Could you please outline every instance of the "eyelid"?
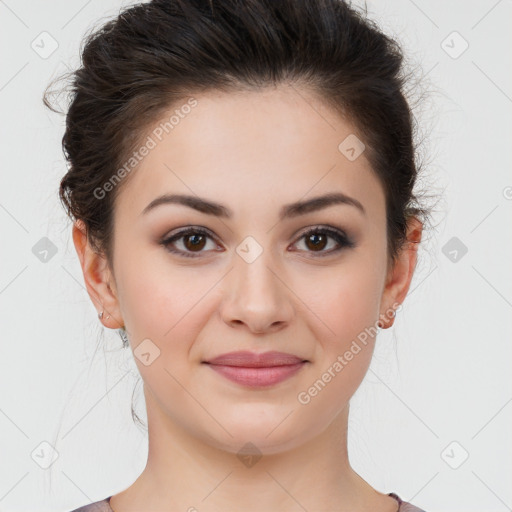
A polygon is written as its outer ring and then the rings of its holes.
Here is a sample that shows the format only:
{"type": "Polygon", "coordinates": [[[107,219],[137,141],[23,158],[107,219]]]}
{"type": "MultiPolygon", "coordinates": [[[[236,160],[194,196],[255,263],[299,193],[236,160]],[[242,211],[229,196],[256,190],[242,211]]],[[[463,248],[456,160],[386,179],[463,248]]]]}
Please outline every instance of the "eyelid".
{"type": "Polygon", "coordinates": [[[216,239],[216,236],[207,228],[201,226],[191,225],[186,227],[180,228],[175,229],[177,230],[172,230],[162,237],[162,241],[163,241],[184,236],[190,233],[198,233],[203,234],[209,236],[213,239],[216,239]]]}
{"type": "Polygon", "coordinates": [[[301,237],[312,232],[320,231],[325,232],[331,233],[335,233],[348,239],[349,237],[347,233],[343,229],[339,228],[326,224],[315,224],[310,226],[303,228],[297,232],[294,236],[297,237],[301,237]]]}

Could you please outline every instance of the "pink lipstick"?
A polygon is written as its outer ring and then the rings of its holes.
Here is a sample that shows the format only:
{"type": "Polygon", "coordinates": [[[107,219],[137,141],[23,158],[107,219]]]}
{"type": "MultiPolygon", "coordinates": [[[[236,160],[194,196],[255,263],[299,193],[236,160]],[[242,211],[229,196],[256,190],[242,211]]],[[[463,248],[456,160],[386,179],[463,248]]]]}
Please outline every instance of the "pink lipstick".
{"type": "Polygon", "coordinates": [[[204,362],[221,375],[234,382],[243,385],[251,387],[264,387],[274,385],[289,378],[299,371],[308,361],[305,360],[292,354],[273,351],[259,354],[247,351],[239,351],[221,355],[204,362]]]}

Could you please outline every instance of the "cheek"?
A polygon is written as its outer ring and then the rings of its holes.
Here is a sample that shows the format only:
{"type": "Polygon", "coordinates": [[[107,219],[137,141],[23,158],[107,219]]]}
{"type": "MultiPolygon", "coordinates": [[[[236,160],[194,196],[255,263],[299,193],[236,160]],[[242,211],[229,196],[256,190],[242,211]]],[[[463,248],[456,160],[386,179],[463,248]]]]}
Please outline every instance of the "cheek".
{"type": "Polygon", "coordinates": [[[133,345],[134,359],[143,380],[152,391],[155,398],[170,412],[172,403],[185,405],[186,401],[181,384],[191,387],[187,379],[192,379],[190,353],[206,318],[204,297],[212,285],[207,279],[192,279],[189,271],[175,267],[171,275],[165,266],[158,266],[154,264],[132,269],[129,264],[124,266],[122,279],[123,287],[120,294],[122,301],[122,311],[133,345]],[[150,364],[145,364],[143,356],[139,357],[144,352],[149,352],[150,364]],[[153,344],[141,345],[142,340],[150,339],[153,344]]]}
{"type": "Polygon", "coordinates": [[[321,288],[311,295],[307,303],[320,321],[314,320],[314,335],[317,341],[315,356],[317,371],[301,390],[307,400],[311,400],[310,404],[304,406],[304,412],[314,410],[314,421],[318,428],[327,424],[343,410],[362,382],[369,368],[375,344],[375,313],[378,308],[378,293],[379,281],[376,275],[353,267],[348,272],[348,265],[342,272],[332,273],[321,288]]]}
{"type": "Polygon", "coordinates": [[[190,338],[196,325],[200,327],[194,320],[200,309],[200,303],[208,288],[202,283],[186,277],[186,272],[180,273],[179,269],[172,277],[168,276],[164,278],[156,266],[142,273],[131,274],[123,292],[123,315],[131,322],[132,332],[136,332],[140,336],[154,338],[159,345],[164,345],[183,339],[181,335],[186,332],[190,338]]]}
{"type": "Polygon", "coordinates": [[[327,340],[339,349],[357,337],[359,333],[374,325],[377,319],[380,298],[379,293],[381,280],[377,270],[371,270],[363,263],[363,259],[355,257],[353,263],[328,271],[323,275],[318,274],[313,280],[315,286],[309,286],[306,282],[302,295],[307,298],[306,303],[318,318],[321,331],[317,333],[320,339],[327,340]]]}
{"type": "MultiPolygon", "coordinates": [[[[191,362],[199,364],[200,354],[196,354],[194,347],[207,321],[214,313],[215,304],[211,303],[215,286],[219,279],[218,273],[199,270],[162,261],[160,257],[150,259],[143,265],[144,255],[140,254],[136,256],[132,254],[132,263],[127,259],[120,268],[120,281],[123,286],[120,290],[121,309],[133,345],[135,360],[143,377],[153,389],[163,386],[167,393],[173,395],[172,388],[175,382],[169,373],[181,381],[189,379],[191,362]],[[149,339],[156,345],[158,356],[150,366],[146,366],[137,359],[138,346],[144,339],[149,339]]],[[[178,386],[174,391],[181,392],[178,386]]]]}
{"type": "MultiPolygon", "coordinates": [[[[116,274],[119,285],[119,298],[121,310],[129,331],[143,337],[151,337],[150,333],[158,339],[163,340],[175,330],[175,326],[186,314],[192,307],[190,303],[199,300],[198,280],[190,279],[190,269],[172,263],[171,257],[163,247],[151,241],[145,240],[138,244],[135,235],[131,238],[120,236],[116,241],[116,274]]],[[[144,239],[146,232],[138,235],[144,239]]],[[[132,233],[129,229],[125,228],[127,233],[132,233]]]]}

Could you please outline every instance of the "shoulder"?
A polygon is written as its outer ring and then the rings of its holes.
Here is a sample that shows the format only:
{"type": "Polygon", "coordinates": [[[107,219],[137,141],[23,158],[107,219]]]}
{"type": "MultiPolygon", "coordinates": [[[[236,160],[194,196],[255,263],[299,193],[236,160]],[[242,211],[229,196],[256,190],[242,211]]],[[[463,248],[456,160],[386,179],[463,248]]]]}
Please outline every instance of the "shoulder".
{"type": "Polygon", "coordinates": [[[69,512],[113,512],[109,504],[110,496],[104,499],[81,507],[69,512]]]}
{"type": "Polygon", "coordinates": [[[399,512],[426,512],[426,511],[410,503],[406,502],[402,502],[399,509],[399,512]]]}
{"type": "Polygon", "coordinates": [[[399,505],[398,512],[426,512],[426,511],[408,502],[403,501],[397,494],[392,492],[387,494],[397,500],[399,505]]]}

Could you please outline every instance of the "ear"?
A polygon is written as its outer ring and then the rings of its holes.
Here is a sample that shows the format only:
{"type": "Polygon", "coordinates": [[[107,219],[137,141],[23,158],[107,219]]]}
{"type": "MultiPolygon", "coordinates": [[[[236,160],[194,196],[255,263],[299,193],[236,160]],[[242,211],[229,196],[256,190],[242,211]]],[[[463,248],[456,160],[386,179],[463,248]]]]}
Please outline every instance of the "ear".
{"type": "Polygon", "coordinates": [[[421,240],[423,225],[417,218],[413,216],[408,220],[407,239],[393,267],[389,269],[382,297],[381,304],[380,319],[379,323],[381,327],[388,328],[392,326],[395,317],[394,313],[400,306],[404,300],[408,292],[417,262],[417,253],[419,244],[421,240]]]}
{"type": "Polygon", "coordinates": [[[74,223],[72,232],[73,240],[81,265],[87,291],[94,305],[99,313],[104,312],[101,322],[107,327],[115,329],[123,327],[123,319],[121,314],[114,281],[112,273],[104,256],[99,254],[91,247],[87,237],[87,231],[84,222],[79,220],[74,223]]]}

